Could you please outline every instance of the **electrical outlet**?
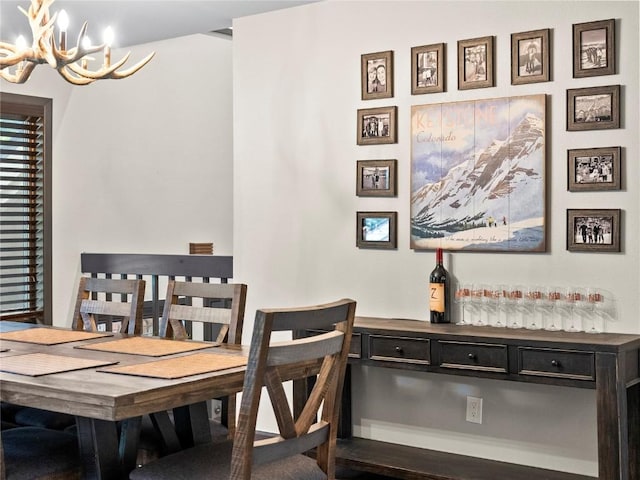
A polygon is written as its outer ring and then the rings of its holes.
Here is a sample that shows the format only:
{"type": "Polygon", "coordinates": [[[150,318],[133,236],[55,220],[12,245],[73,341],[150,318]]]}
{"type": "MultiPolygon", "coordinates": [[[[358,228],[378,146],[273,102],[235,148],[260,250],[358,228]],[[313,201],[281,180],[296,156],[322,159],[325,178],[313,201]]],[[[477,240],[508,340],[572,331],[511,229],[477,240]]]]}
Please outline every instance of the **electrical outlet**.
{"type": "Polygon", "coordinates": [[[482,398],[467,396],[466,421],[474,423],[482,424],[482,398]]]}

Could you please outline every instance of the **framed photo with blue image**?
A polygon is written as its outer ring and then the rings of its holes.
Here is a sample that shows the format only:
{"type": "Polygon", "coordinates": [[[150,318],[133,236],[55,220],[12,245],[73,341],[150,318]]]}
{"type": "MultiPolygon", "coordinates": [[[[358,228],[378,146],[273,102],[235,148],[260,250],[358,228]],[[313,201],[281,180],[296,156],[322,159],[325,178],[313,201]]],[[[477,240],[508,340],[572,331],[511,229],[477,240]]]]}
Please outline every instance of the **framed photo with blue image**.
{"type": "Polygon", "coordinates": [[[361,211],[357,213],[356,238],[356,245],[358,248],[381,249],[397,249],[397,212],[371,212],[361,211]]]}

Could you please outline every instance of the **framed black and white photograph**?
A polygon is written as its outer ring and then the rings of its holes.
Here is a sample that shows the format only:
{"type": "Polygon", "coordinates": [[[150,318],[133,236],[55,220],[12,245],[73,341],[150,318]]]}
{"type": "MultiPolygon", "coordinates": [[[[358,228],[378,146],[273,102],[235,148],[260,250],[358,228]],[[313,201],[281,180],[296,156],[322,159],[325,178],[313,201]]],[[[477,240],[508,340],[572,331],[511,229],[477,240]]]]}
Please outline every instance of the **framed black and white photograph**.
{"type": "Polygon", "coordinates": [[[397,212],[366,212],[362,211],[357,213],[356,236],[356,246],[359,248],[384,249],[393,249],[397,248],[397,212]]]}
{"type": "Polygon", "coordinates": [[[392,197],[396,196],[396,168],[397,162],[394,158],[393,160],[361,160],[357,161],[357,174],[356,195],[362,197],[392,197]]]}
{"type": "Polygon", "coordinates": [[[397,106],[385,107],[366,109],[359,109],[357,112],[357,145],[386,144],[397,143],[397,132],[396,128],[397,118],[397,106]]]}
{"type": "Polygon", "coordinates": [[[361,94],[362,100],[389,98],[393,97],[393,51],[380,52],[365,54],[361,55],[361,94]]]}
{"type": "Polygon", "coordinates": [[[577,149],[568,150],[568,190],[573,192],[588,191],[596,191],[621,190],[621,147],[613,147],[599,148],[577,149]]]}
{"type": "Polygon", "coordinates": [[[550,29],[543,29],[539,30],[511,34],[511,51],[512,55],[511,66],[511,81],[512,85],[546,82],[550,80],[550,29]]]}
{"type": "Polygon", "coordinates": [[[594,87],[567,90],[567,131],[578,131],[620,128],[620,85],[614,85],[610,86],[594,87]]]}
{"type": "Polygon", "coordinates": [[[579,78],[615,74],[615,19],[611,19],[584,23],[573,24],[573,78],[579,78]]]}
{"type": "Polygon", "coordinates": [[[567,250],[571,251],[594,252],[620,252],[621,231],[620,227],[621,209],[567,209],[567,250]]]}
{"type": "Polygon", "coordinates": [[[458,89],[460,90],[491,87],[495,86],[494,79],[494,57],[493,36],[483,37],[458,41],[458,89]]]}
{"type": "Polygon", "coordinates": [[[445,43],[439,43],[437,44],[427,45],[411,48],[412,68],[412,76],[411,91],[412,95],[445,92],[445,43]]]}

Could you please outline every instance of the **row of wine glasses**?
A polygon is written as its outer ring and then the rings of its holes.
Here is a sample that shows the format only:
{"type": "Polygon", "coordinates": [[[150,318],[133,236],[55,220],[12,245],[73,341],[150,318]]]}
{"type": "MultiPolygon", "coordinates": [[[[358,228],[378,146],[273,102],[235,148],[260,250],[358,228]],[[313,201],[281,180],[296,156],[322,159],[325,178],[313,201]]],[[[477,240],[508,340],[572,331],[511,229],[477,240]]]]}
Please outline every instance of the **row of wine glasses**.
{"type": "Polygon", "coordinates": [[[585,331],[591,333],[603,332],[607,322],[613,320],[615,303],[612,294],[604,289],[593,287],[563,287],[515,285],[511,284],[497,285],[473,283],[461,283],[456,287],[454,302],[460,306],[460,319],[456,324],[463,325],[485,326],[489,325],[497,327],[558,330],[573,332],[585,331]]]}

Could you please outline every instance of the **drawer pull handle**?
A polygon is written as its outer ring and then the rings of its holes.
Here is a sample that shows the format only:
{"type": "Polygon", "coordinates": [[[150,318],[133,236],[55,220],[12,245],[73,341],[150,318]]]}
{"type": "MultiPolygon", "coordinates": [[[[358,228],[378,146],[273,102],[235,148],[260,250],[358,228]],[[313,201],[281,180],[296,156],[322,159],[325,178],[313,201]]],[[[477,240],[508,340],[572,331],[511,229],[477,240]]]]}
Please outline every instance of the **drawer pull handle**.
{"type": "Polygon", "coordinates": [[[396,346],[395,349],[396,353],[401,354],[403,354],[403,348],[399,346],[396,346]]]}
{"type": "Polygon", "coordinates": [[[469,353],[467,356],[469,360],[476,360],[476,355],[473,353],[469,353]]]}
{"type": "Polygon", "coordinates": [[[551,365],[555,367],[559,367],[561,363],[556,360],[552,360],[551,363],[551,365]]]}

